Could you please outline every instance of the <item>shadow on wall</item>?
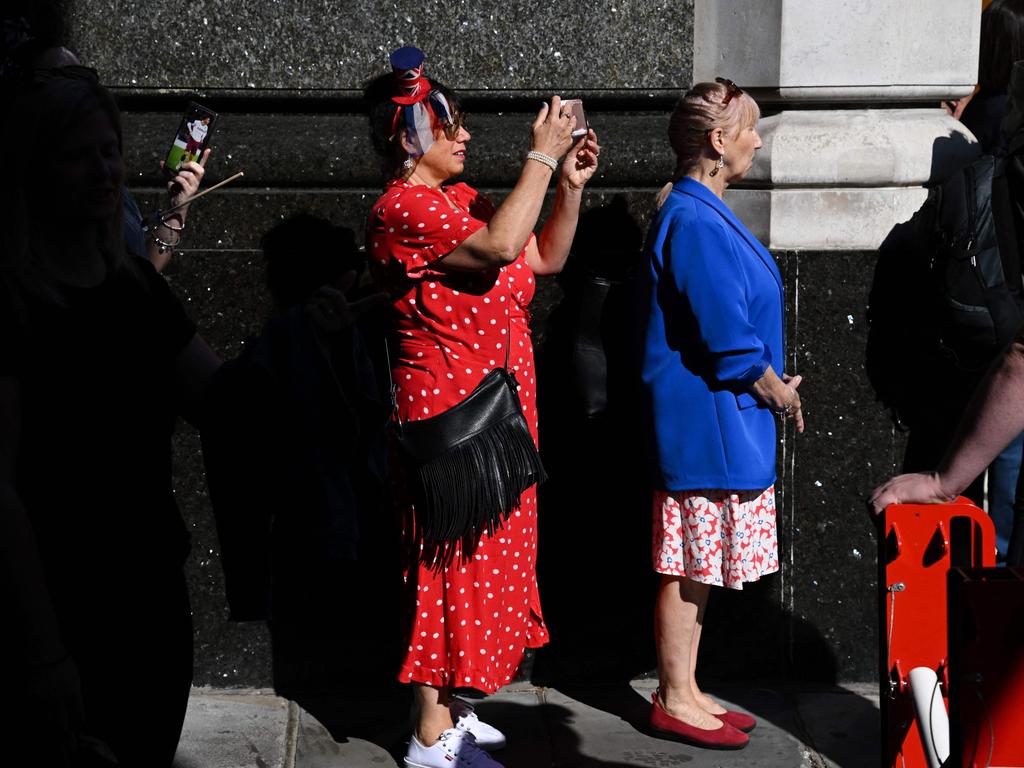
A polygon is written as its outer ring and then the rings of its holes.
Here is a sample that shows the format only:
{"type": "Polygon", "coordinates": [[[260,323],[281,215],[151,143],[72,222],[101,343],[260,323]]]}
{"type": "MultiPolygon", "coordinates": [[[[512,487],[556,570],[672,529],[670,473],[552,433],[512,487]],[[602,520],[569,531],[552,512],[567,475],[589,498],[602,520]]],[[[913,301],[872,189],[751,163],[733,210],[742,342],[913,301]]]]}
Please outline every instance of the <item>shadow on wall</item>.
{"type": "Polygon", "coordinates": [[[956,132],[944,137],[939,137],[933,140],[928,186],[940,184],[962,168],[977,159],[982,153],[980,144],[969,141],[965,133],[956,132]]]}
{"type": "Polygon", "coordinates": [[[630,213],[624,196],[618,195],[608,204],[582,214],[570,259],[558,280],[565,297],[549,316],[545,340],[537,355],[541,452],[550,479],[539,488],[539,532],[538,581],[553,644],[538,653],[532,676],[536,682],[586,675],[600,679],[627,677],[653,668],[650,598],[655,582],[649,563],[649,495],[634,371],[633,277],[639,263],[644,235],[630,213]]]}

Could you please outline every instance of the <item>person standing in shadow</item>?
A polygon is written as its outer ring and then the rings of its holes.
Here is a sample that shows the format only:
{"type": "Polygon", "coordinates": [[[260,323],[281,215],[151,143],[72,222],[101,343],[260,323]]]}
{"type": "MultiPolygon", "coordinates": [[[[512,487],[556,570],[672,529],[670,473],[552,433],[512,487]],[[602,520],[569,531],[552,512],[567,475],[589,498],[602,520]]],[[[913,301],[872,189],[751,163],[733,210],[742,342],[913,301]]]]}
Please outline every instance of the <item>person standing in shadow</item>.
{"type": "Polygon", "coordinates": [[[398,560],[399,532],[387,502],[387,372],[373,366],[384,366],[383,316],[388,297],[358,286],[366,262],[356,245],[353,231],[303,212],[281,222],[264,235],[261,242],[273,308],[260,334],[246,342],[243,354],[223,365],[210,391],[210,416],[203,428],[203,448],[232,620],[268,620],[272,638],[274,686],[278,693],[299,701],[329,728],[349,735],[374,725],[367,713],[346,712],[346,700],[376,700],[384,688],[394,697],[393,666],[398,663],[402,582],[398,560]],[[353,633],[353,615],[359,615],[363,630],[353,633]]]}
{"type": "Polygon", "coordinates": [[[20,148],[7,157],[7,182],[0,187],[0,203],[8,218],[0,234],[0,583],[5,611],[0,660],[16,715],[4,719],[6,756],[12,765],[62,766],[92,761],[150,768],[171,765],[184,717],[192,674],[192,623],[183,567],[190,540],[171,487],[171,435],[178,415],[198,422],[201,395],[219,363],[151,263],[125,256],[120,189],[125,179],[118,108],[90,70],[63,67],[35,72],[18,83],[7,106],[16,117],[1,126],[4,146],[20,148]]]}

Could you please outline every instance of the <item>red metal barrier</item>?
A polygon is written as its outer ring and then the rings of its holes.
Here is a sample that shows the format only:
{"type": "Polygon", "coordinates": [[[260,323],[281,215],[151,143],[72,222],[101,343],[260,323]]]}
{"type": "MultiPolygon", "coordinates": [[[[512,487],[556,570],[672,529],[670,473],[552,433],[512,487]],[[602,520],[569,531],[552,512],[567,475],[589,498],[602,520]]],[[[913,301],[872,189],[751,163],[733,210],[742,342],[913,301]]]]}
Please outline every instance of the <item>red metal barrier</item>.
{"type": "Polygon", "coordinates": [[[991,768],[1006,766],[1024,766],[1024,568],[953,568],[949,574],[949,704],[952,762],[959,757],[962,768],[991,768]]]}
{"type": "Polygon", "coordinates": [[[882,732],[882,765],[894,768],[928,768],[908,687],[908,676],[911,669],[921,666],[936,670],[944,696],[948,696],[947,576],[952,567],[995,566],[995,535],[993,523],[983,511],[963,497],[950,505],[892,505],[883,512],[879,559],[880,697],[882,732]]]}

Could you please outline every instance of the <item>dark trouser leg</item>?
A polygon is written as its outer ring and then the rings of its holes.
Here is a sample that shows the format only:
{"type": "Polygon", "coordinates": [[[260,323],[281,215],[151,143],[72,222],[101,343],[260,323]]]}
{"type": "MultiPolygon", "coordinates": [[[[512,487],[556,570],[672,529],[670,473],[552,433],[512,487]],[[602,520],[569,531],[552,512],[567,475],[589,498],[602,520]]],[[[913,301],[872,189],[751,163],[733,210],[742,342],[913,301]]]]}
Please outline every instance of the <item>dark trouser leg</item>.
{"type": "Polygon", "coordinates": [[[1013,516],[1011,533],[1007,551],[1006,564],[1013,567],[1024,567],[1024,462],[1022,462],[1022,470],[1019,474],[1016,489],[1015,500],[1013,506],[1013,516]]]}
{"type": "MultiPolygon", "coordinates": [[[[93,611],[79,615],[81,621],[93,620],[91,624],[79,628],[76,655],[82,680],[88,733],[104,741],[117,756],[122,768],[166,768],[171,765],[184,720],[192,677],[192,625],[186,582],[179,568],[167,574],[135,575],[138,583],[110,585],[117,595],[97,595],[93,611]]],[[[134,576],[125,573],[120,581],[127,582],[134,576]]]]}

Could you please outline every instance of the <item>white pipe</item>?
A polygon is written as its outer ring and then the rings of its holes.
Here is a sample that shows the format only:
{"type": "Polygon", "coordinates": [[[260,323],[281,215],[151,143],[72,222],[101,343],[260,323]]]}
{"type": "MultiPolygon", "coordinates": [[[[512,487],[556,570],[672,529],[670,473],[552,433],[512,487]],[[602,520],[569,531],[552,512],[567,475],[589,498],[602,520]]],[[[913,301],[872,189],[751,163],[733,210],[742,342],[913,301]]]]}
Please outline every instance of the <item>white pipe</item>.
{"type": "Polygon", "coordinates": [[[949,756],[949,720],[941,692],[937,683],[937,673],[928,667],[917,667],[910,670],[909,677],[909,685],[914,705],[919,734],[930,768],[940,768],[949,756]]]}

